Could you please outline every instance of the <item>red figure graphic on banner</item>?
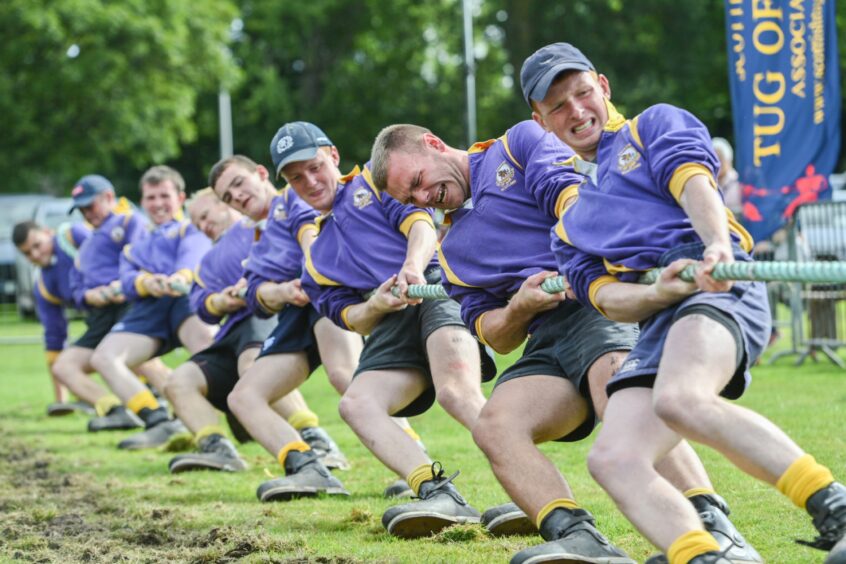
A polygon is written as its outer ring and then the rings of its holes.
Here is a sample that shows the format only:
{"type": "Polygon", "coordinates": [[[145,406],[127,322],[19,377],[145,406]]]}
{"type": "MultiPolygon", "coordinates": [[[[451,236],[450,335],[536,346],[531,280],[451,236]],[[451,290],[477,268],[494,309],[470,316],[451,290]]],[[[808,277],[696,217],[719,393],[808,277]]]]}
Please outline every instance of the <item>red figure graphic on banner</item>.
{"type": "Polygon", "coordinates": [[[744,204],[742,213],[744,220],[751,222],[759,222],[764,220],[757,206],[750,201],[750,198],[754,196],[759,197],[766,197],[769,193],[768,189],[755,187],[754,185],[748,184],[741,184],[744,204]]]}
{"type": "Polygon", "coordinates": [[[826,189],[828,182],[825,176],[816,174],[815,168],[813,164],[809,164],[806,168],[804,176],[797,179],[793,187],[781,189],[783,193],[788,193],[794,190],[799,193],[794,199],[790,201],[783,214],[783,218],[790,218],[798,206],[802,204],[817,201],[819,197],[819,193],[826,189]]]}

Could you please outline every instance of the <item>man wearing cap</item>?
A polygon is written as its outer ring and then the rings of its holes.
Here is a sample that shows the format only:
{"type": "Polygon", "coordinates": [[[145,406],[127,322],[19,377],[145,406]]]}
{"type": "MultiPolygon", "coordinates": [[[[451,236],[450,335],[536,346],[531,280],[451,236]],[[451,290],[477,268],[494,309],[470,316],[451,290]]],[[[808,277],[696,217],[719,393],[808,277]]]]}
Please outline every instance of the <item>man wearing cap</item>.
{"type": "Polygon", "coordinates": [[[73,307],[73,301],[70,289],[70,276],[79,246],[87,239],[91,232],[88,227],[82,224],[63,223],[55,233],[47,227],[43,227],[32,221],[24,221],[15,225],[12,232],[12,241],[29,262],[40,269],[35,283],[34,294],[38,318],[44,328],[44,343],[48,367],[53,381],[56,401],[48,406],[47,413],[52,416],[68,414],[78,409],[85,409],[86,403],[70,403],[65,401],[65,390],[54,374],[54,362],[66,345],[68,324],[65,315],[65,307],[73,307]]]}
{"type": "MultiPolygon", "coordinates": [[[[605,405],[604,386],[636,341],[637,331],[633,325],[613,323],[592,310],[565,298],[564,293],[548,294],[539,287],[546,277],[555,276],[557,267],[549,243],[549,231],[582,180],[566,162],[574,152],[531,120],[514,125],[499,139],[478,143],[466,151],[451,148],[426,128],[403,124],[386,127],[375,140],[372,159],[373,181],[401,201],[448,210],[450,230],[440,246],[444,287],[460,302],[463,319],[479,339],[504,354],[513,351],[530,335],[521,358],[503,373],[473,430],[476,442],[486,454],[502,485],[533,519],[547,543],[521,551],[511,561],[517,563],[539,558],[623,558],[619,551],[602,541],[589,513],[578,506],[565,479],[535,445],[546,440],[577,441],[590,434],[605,405]],[[478,233],[485,233],[486,245],[478,246],[478,233]]],[[[680,490],[695,493],[691,500],[705,511],[714,511],[715,495],[701,462],[686,444],[661,462],[661,470],[680,490]]],[[[482,517],[490,530],[495,530],[499,515],[488,513],[482,517]]]]}
{"type": "MultiPolygon", "coordinates": [[[[302,285],[315,307],[338,326],[368,336],[354,379],[338,405],[342,417],[376,457],[406,481],[420,501],[389,508],[381,519],[390,534],[407,538],[426,536],[454,523],[479,522],[479,513],[465,501],[451,482],[458,473],[446,478],[439,462],[433,462],[421,445],[396,425],[390,416],[404,417],[424,413],[437,399],[447,412],[469,429],[485,401],[480,389],[480,359],[478,347],[461,321],[454,301],[420,303],[391,295],[391,287],[398,283],[403,291],[408,285],[439,277],[434,251],[435,235],[431,212],[405,206],[372,188],[367,167],[341,178],[338,151],[319,128],[307,122],[292,122],[281,127],[270,147],[277,169],[304,200],[321,213],[320,234],[307,252],[302,285]]],[[[300,460],[307,453],[292,453],[300,460]]],[[[284,478],[294,482],[295,475],[284,478]]]]}
{"type": "Polygon", "coordinates": [[[536,121],[575,150],[577,167],[587,172],[574,203],[565,209],[554,231],[553,252],[577,299],[611,319],[640,323],[640,338],[624,364],[608,384],[609,399],[602,429],[589,456],[589,470],[626,515],[651,542],[663,550],[672,564],[683,562],[697,564],[736,561],[703,526],[703,522],[683,496],[655,471],[655,462],[685,437],[712,446],[749,473],[771,484],[811,514],[820,535],[811,545],[830,552],[826,563],[846,562],[846,487],[835,481],[830,470],[805,453],[775,425],[753,412],[725,401],[742,395],[750,379],[749,369],[766,346],[771,321],[764,283],[715,281],[710,275],[717,262],[749,261],[752,240],[725,207],[714,180],[719,165],[706,127],[690,113],[666,104],[655,105],[628,121],[610,103],[610,84],[576,48],[564,42],[542,48],[527,59],[521,71],[521,84],[536,121]],[[654,285],[636,284],[639,273],[658,267],[665,268],[654,285]],[[686,283],[676,276],[689,264],[698,264],[695,283],[686,283]]]}
{"type": "MultiPolygon", "coordinates": [[[[134,211],[130,203],[123,198],[117,199],[112,185],[104,176],[88,174],[78,181],[72,191],[73,205],[71,210],[78,208],[85,219],[94,229],[90,236],[80,244],[74,263],[75,268],[70,271],[70,295],[76,307],[86,311],[86,332],[70,346],[61,351],[53,364],[54,375],[79,398],[94,405],[98,416],[88,423],[89,432],[110,429],[128,429],[138,427],[141,423],[135,416],[125,410],[118,398],[108,392],[87,375],[94,371],[90,361],[95,349],[111,328],[123,315],[127,307],[124,296],[114,290],[119,284],[119,265],[120,255],[125,245],[137,240],[145,235],[146,218],[134,211]]],[[[155,384],[162,384],[167,370],[160,361],[156,360],[138,367],[155,384]]]]}
{"type": "Polygon", "coordinates": [[[320,364],[324,365],[330,383],[340,392],[346,388],[362,347],[360,338],[320,319],[301,290],[299,278],[302,268],[303,250],[314,238],[316,212],[288,188],[276,192],[266,168],[241,155],[236,155],[216,163],[210,173],[210,184],[222,201],[255,221],[257,242],[253,245],[245,266],[246,289],[245,300],[256,317],[267,318],[276,315],[277,325],[265,341],[254,364],[239,380],[228,397],[228,406],[244,427],[280,464],[287,474],[301,467],[288,452],[294,449],[308,451],[314,472],[302,472],[293,487],[275,487],[277,480],[266,481],[257,489],[257,496],[262,502],[316,495],[321,492],[332,495],[350,495],[326,468],[348,468],[348,462],[326,431],[319,427],[319,417],[304,405],[286,418],[273,409],[275,403],[298,388],[320,364]]]}
{"type": "Polygon", "coordinates": [[[170,420],[168,413],[151,391],[131,372],[131,367],[168,352],[181,344],[193,354],[212,344],[213,327],[201,321],[191,309],[186,292],[193,278],[193,271],[201,258],[211,248],[211,242],[205,235],[183,218],[182,207],[185,198],[183,177],[175,170],[166,166],[154,166],[146,171],[140,180],[141,204],[155,226],[148,236],[125,247],[121,256],[120,271],[121,292],[131,304],[128,311],[98,346],[90,361],[127,408],[144,422],[145,431],[121,441],[117,447],[125,449],[151,448],[165,443],[171,435],[186,430],[178,420],[170,420]]]}
{"type": "MultiPolygon", "coordinates": [[[[218,423],[218,410],[228,413],[227,397],[239,379],[253,363],[263,342],[275,325],[275,321],[254,316],[239,295],[244,267],[255,237],[255,226],[253,222],[222,202],[209,187],[194,193],[187,206],[191,221],[214,242],[214,247],[203,257],[194,274],[194,284],[190,296],[192,307],[204,322],[221,326],[215,337],[214,343],[174,370],[168,381],[165,392],[176,414],[193,434],[197,452],[176,456],[168,464],[172,473],[201,469],[224,471],[239,471],[247,468],[245,463],[218,423]]],[[[274,403],[273,408],[285,418],[307,407],[298,389],[274,403]]]]}

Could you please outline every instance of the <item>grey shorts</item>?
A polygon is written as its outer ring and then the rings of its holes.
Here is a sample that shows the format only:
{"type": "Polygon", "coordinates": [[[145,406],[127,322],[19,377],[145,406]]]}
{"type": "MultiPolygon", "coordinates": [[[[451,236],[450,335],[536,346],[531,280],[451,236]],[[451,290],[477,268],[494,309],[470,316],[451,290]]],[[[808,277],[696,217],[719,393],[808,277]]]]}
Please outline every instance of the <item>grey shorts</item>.
{"type": "Polygon", "coordinates": [[[563,441],[577,441],[589,436],[598,421],[593,409],[587,377],[588,369],[604,354],[614,351],[630,351],[636,344],[638,337],[637,325],[613,322],[605,318],[593,309],[584,307],[574,301],[567,300],[550,313],[529,337],[522,356],[500,376],[496,384],[526,376],[551,376],[560,377],[570,381],[588,402],[590,411],[584,422],[571,433],[556,440],[563,441]]]}
{"type": "MultiPolygon", "coordinates": [[[[467,329],[461,318],[459,304],[452,300],[424,300],[422,303],[388,315],[380,322],[365,342],[354,377],[365,371],[384,370],[403,368],[417,369],[427,378],[430,384],[424,392],[405,407],[392,415],[398,417],[414,416],[426,412],[435,402],[435,391],[431,381],[431,374],[426,347],[427,340],[434,331],[444,326],[458,326],[467,329]]],[[[495,363],[483,345],[479,344],[481,363],[480,370],[483,381],[490,381],[496,374],[495,363]]],[[[440,283],[440,268],[430,268],[426,273],[426,278],[429,283],[440,283]]]]}

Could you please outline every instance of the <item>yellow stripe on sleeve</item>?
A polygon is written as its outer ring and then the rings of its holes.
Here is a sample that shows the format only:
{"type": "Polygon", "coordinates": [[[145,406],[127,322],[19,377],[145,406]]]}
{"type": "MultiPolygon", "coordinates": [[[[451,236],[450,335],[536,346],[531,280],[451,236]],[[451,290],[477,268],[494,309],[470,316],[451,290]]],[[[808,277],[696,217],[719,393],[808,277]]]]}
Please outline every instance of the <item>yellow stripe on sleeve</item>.
{"type": "Polygon", "coordinates": [[[567,187],[560,193],[556,201],[555,208],[555,216],[560,219],[563,214],[573,205],[574,205],[578,196],[578,191],[579,185],[575,184],[567,187]]]}
{"type": "Polygon", "coordinates": [[[686,163],[679,166],[675,171],[669,183],[669,190],[676,201],[679,203],[686,183],[691,178],[698,175],[705,175],[713,188],[716,190],[717,186],[710,169],[699,163],[686,163]]]}
{"type": "Polygon", "coordinates": [[[474,328],[475,328],[478,340],[485,346],[491,346],[486,340],[483,335],[482,329],[483,325],[483,317],[489,312],[484,312],[476,318],[474,324],[474,328]]]}
{"type": "Polygon", "coordinates": [[[297,236],[297,241],[301,244],[303,238],[308,231],[314,231],[315,234],[317,234],[319,230],[315,223],[308,223],[303,225],[302,225],[298,231],[297,236]]]}
{"type": "Polygon", "coordinates": [[[600,312],[603,316],[607,317],[606,313],[600,308],[596,300],[596,295],[599,289],[609,284],[618,282],[617,278],[610,275],[604,275],[591,282],[589,289],[589,300],[596,310],[600,312]]]}
{"type": "Polygon", "coordinates": [[[424,221],[434,229],[434,223],[430,215],[426,212],[421,210],[422,211],[416,211],[407,216],[401,223],[398,230],[407,238],[410,230],[413,224],[419,221],[424,221]]]}
{"type": "Polygon", "coordinates": [[[57,305],[61,305],[61,299],[50,292],[49,291],[44,283],[43,278],[39,277],[37,285],[38,290],[40,294],[44,299],[53,304],[57,305]]]}

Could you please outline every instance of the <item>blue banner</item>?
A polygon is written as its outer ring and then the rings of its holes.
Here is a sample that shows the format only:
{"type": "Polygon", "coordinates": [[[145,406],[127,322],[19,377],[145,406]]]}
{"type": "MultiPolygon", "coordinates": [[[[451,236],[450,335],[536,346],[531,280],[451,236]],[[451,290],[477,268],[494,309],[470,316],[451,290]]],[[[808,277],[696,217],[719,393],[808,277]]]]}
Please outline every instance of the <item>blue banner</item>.
{"type": "Polygon", "coordinates": [[[840,95],[834,0],[726,0],[726,20],[730,83],[734,121],[736,166],[743,191],[743,223],[756,240],[767,239],[790,218],[799,204],[831,198],[828,176],[836,165],[840,143],[840,95]]]}

